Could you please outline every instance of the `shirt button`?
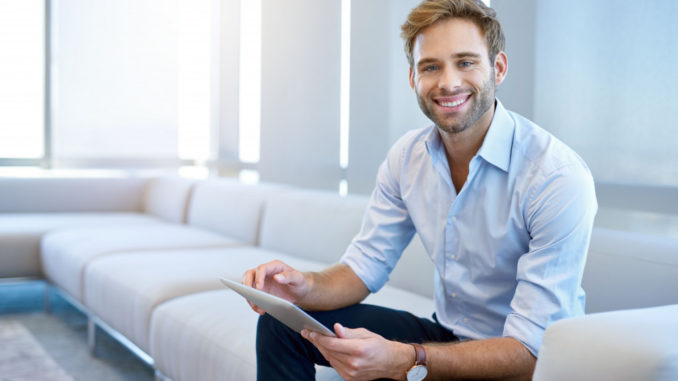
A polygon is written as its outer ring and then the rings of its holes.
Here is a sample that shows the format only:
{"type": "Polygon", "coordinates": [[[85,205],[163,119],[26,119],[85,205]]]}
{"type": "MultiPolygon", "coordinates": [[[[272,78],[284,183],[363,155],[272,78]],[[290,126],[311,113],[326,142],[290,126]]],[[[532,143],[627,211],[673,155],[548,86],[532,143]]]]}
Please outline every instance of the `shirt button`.
{"type": "Polygon", "coordinates": [[[456,259],[456,255],[451,255],[450,258],[454,260],[456,259]]]}
{"type": "Polygon", "coordinates": [[[465,318],[463,319],[464,323],[468,323],[469,321],[469,319],[467,318],[465,318]]]}
{"type": "Polygon", "coordinates": [[[457,218],[454,216],[450,219],[451,221],[452,222],[456,222],[457,218]]]}
{"type": "Polygon", "coordinates": [[[453,293],[451,294],[452,298],[456,298],[457,296],[457,294],[455,293],[453,293]]]}

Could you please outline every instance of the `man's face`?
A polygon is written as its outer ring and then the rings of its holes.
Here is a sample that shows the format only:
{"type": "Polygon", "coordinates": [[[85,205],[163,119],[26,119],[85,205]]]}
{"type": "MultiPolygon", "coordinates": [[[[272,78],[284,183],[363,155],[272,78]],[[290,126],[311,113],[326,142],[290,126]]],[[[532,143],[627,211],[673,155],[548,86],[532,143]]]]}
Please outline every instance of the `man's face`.
{"type": "Polygon", "coordinates": [[[426,116],[434,122],[440,130],[450,133],[461,132],[476,124],[480,118],[487,114],[494,103],[495,86],[502,82],[506,71],[504,54],[497,55],[499,66],[491,64],[488,54],[488,47],[480,29],[472,22],[464,19],[452,18],[434,24],[426,28],[417,36],[413,48],[414,67],[410,71],[410,84],[416,93],[420,107],[426,116]]]}

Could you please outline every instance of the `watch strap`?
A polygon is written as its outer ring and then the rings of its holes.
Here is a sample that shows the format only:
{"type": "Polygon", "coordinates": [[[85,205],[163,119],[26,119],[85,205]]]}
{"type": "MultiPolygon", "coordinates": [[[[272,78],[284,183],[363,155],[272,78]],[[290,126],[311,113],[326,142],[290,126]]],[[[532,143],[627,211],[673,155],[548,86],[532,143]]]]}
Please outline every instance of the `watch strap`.
{"type": "Polygon", "coordinates": [[[415,366],[420,365],[426,366],[427,361],[426,360],[426,353],[424,348],[421,344],[415,343],[411,343],[411,344],[415,349],[415,366]]]}

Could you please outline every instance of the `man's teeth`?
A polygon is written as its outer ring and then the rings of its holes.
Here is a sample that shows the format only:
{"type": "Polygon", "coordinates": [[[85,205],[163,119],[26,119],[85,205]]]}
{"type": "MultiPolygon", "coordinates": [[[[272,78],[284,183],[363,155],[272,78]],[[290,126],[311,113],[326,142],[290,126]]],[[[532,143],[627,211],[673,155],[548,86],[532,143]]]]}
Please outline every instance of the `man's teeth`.
{"type": "Polygon", "coordinates": [[[440,102],[440,106],[441,105],[444,107],[455,107],[465,102],[465,99],[461,99],[453,102],[440,102]]]}

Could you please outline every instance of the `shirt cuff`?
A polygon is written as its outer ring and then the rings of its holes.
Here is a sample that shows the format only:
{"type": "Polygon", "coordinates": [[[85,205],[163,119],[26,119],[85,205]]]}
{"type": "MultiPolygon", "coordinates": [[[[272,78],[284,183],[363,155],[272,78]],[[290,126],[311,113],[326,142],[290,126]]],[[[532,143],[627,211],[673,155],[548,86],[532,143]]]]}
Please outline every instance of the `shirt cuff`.
{"type": "Polygon", "coordinates": [[[541,346],[545,328],[538,325],[524,317],[515,313],[510,313],[505,321],[503,336],[513,338],[519,341],[536,357],[538,357],[538,353],[541,346]]]}
{"type": "Polygon", "coordinates": [[[360,249],[353,245],[352,244],[340,260],[340,263],[347,264],[362,281],[371,293],[377,293],[389,279],[389,273],[383,270],[384,263],[375,258],[363,253],[360,249]]]}

